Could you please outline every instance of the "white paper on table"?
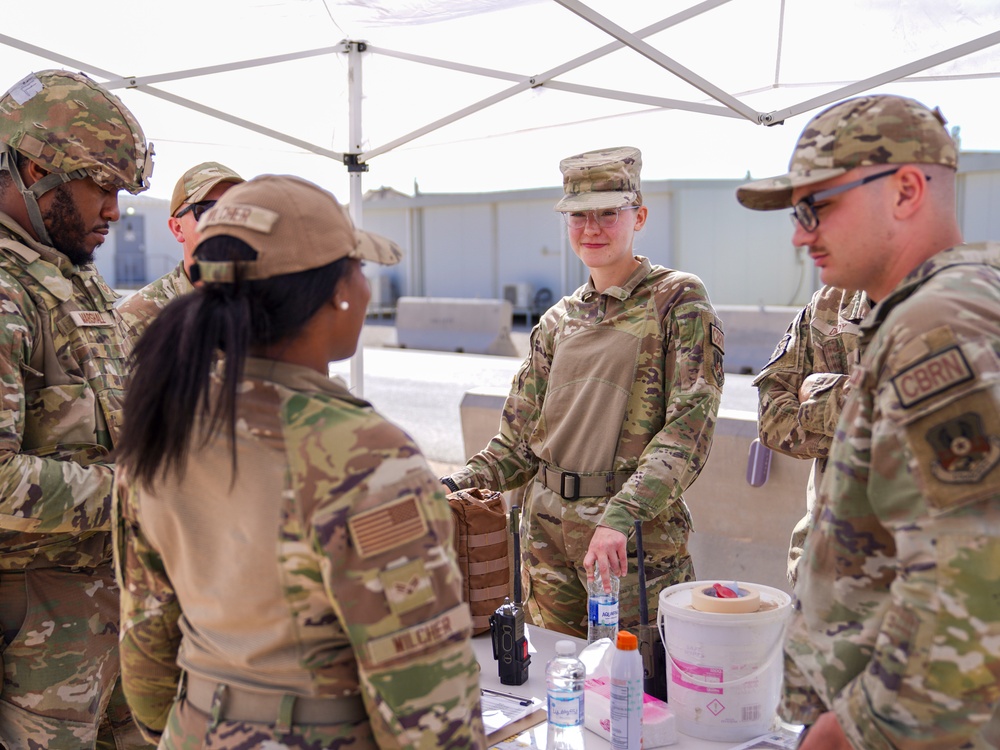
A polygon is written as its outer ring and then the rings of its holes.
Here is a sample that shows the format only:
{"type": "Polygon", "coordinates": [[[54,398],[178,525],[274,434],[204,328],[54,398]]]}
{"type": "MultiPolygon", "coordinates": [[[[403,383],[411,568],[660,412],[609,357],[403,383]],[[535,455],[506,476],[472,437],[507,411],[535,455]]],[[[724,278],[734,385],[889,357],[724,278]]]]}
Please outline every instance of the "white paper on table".
{"type": "Polygon", "coordinates": [[[481,704],[483,724],[487,735],[532,713],[543,705],[542,701],[533,697],[521,697],[488,689],[489,688],[481,688],[481,704]]]}

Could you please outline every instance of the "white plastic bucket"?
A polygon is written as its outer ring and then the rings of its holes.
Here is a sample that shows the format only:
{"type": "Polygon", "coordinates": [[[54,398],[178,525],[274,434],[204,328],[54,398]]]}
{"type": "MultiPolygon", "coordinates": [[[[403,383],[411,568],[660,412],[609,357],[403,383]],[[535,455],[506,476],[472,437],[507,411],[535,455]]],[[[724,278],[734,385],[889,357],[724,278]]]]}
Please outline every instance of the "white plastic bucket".
{"type": "Polygon", "coordinates": [[[744,741],[766,733],[771,729],[780,696],[783,673],[783,641],[785,626],[791,613],[791,597],[783,591],[762,585],[745,584],[760,593],[761,607],[757,612],[738,614],[698,611],[691,604],[693,590],[713,587],[711,582],[688,582],[671,586],[660,592],[658,626],[667,656],[668,703],[677,717],[678,730],[691,736],[714,741],[744,741]]]}

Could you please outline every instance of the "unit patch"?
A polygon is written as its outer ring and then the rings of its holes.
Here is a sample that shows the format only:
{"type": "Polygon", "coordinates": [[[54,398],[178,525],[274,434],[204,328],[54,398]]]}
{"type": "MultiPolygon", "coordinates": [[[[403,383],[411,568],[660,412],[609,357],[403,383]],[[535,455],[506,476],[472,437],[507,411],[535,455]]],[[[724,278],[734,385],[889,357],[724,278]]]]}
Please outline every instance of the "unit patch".
{"type": "Polygon", "coordinates": [[[359,555],[364,559],[396,548],[427,534],[428,525],[415,497],[411,496],[365,512],[348,519],[348,527],[353,541],[359,555]]]}
{"type": "Polygon", "coordinates": [[[959,346],[952,346],[923,359],[910,366],[891,379],[892,384],[902,406],[908,408],[923,401],[956,385],[972,380],[974,375],[959,346]]]}
{"type": "Polygon", "coordinates": [[[434,601],[436,597],[428,573],[422,560],[416,559],[392,569],[380,571],[379,576],[391,611],[398,616],[411,611],[423,605],[434,601]]]}
{"type": "Polygon", "coordinates": [[[979,482],[1000,461],[1000,440],[997,436],[985,435],[981,416],[971,411],[935,426],[926,433],[926,439],[937,457],[930,467],[933,475],[942,482],[954,484],[966,484],[979,482]]]}

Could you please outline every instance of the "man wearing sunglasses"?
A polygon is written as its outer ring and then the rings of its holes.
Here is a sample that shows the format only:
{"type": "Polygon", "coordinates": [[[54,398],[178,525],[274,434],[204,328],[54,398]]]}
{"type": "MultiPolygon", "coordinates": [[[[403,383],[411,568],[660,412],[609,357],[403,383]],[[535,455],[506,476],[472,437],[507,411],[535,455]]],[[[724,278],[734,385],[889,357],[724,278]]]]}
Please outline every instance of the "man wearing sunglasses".
{"type": "Polygon", "coordinates": [[[174,298],[190,291],[194,288],[188,275],[193,261],[193,252],[201,238],[197,230],[198,219],[231,187],[245,181],[236,172],[218,162],[205,162],[192,167],[179,179],[174,188],[170,204],[169,230],[183,247],[183,260],[172,271],[133,294],[118,307],[120,312],[133,331],[134,341],[142,334],[159,312],[174,298]]]}
{"type": "Polygon", "coordinates": [[[788,174],[743,185],[736,195],[746,207],[761,210],[794,208],[794,245],[807,246],[825,284],[864,291],[876,306],[860,325],[860,356],[835,435],[814,518],[798,569],[796,602],[785,644],[784,718],[811,726],[799,747],[806,749],[925,747],[981,748],[998,746],[1000,686],[1000,266],[998,245],[963,245],[956,215],[957,151],[940,114],[909,98],[867,95],[837,104],[812,119],[799,138],[788,174]]]}

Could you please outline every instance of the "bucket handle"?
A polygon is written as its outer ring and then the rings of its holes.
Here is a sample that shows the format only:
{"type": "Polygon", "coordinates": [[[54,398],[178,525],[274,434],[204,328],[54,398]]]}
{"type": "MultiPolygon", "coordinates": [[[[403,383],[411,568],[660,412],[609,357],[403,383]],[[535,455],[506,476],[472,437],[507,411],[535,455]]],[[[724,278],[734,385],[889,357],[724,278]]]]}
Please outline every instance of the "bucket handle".
{"type": "Polygon", "coordinates": [[[699,686],[710,688],[724,688],[738,685],[758,677],[771,667],[778,655],[782,653],[782,647],[788,624],[789,617],[783,618],[781,630],[775,642],[768,648],[767,655],[762,664],[750,673],[736,679],[728,681],[712,682],[701,679],[686,671],[677,664],[672,656],[666,642],[665,631],[665,614],[661,608],[658,612],[658,629],[668,664],[683,674],[687,680],[699,686]]]}

